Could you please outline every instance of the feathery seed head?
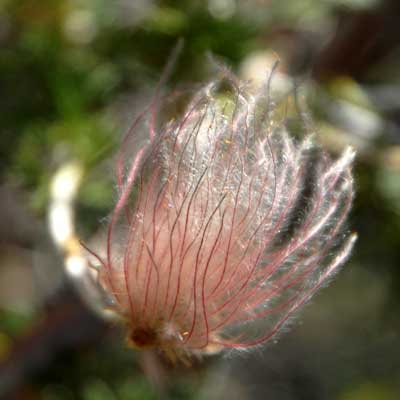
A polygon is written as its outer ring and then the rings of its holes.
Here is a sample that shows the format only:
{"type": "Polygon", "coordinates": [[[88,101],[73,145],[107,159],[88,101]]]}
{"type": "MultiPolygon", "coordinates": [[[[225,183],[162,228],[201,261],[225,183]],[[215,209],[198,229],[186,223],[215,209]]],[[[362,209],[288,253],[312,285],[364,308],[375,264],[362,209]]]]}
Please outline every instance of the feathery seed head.
{"type": "Polygon", "coordinates": [[[123,317],[129,327],[129,342],[137,348],[158,347],[170,358],[184,360],[193,355],[219,351],[225,348],[243,349],[258,345],[272,339],[293,314],[334,274],[347,258],[355,241],[355,235],[345,235],[342,230],[353,199],[353,184],[351,169],[354,153],[348,148],[335,162],[314,145],[309,136],[300,142],[289,136],[284,122],[274,116],[268,94],[251,97],[229,73],[223,80],[231,87],[234,100],[224,105],[216,94],[221,81],[209,83],[195,95],[180,118],[156,129],[156,121],[159,98],[139,117],[126,137],[117,162],[118,200],[109,220],[106,258],[101,260],[100,281],[112,300],[115,311],[123,317]],[[147,132],[140,128],[143,121],[149,123],[147,132]],[[117,228],[123,231],[122,239],[116,232],[117,228]]]}

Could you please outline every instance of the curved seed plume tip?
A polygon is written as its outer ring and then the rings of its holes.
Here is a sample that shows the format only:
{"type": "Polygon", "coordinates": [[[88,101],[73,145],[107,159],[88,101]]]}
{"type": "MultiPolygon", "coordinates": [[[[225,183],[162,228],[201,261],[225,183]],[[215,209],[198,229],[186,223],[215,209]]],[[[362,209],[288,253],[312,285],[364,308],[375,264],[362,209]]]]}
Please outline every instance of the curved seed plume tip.
{"type": "Polygon", "coordinates": [[[162,111],[166,99],[159,96],[150,108],[139,116],[124,139],[117,162],[118,199],[110,218],[105,259],[101,259],[100,282],[112,300],[113,307],[129,327],[129,342],[137,348],[158,347],[173,360],[218,351],[225,348],[243,349],[259,345],[273,338],[285,324],[338,269],[347,259],[355,241],[355,235],[346,235],[345,224],[353,199],[353,181],[351,170],[354,153],[349,147],[337,160],[332,160],[307,137],[300,142],[289,135],[284,119],[277,117],[267,93],[250,96],[236,78],[226,74],[223,87],[230,87],[230,96],[220,94],[222,80],[211,82],[195,94],[181,117],[157,127],[156,118],[162,111]]]}

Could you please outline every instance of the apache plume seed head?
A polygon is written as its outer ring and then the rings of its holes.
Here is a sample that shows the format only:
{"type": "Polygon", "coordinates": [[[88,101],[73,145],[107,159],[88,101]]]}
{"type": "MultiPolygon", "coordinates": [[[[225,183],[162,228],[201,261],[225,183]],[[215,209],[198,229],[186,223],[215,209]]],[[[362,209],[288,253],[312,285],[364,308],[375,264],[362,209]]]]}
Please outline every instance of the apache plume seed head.
{"type": "Polygon", "coordinates": [[[126,322],[129,328],[129,342],[137,348],[158,347],[172,360],[218,351],[225,348],[242,349],[262,344],[275,336],[285,324],[338,269],[348,257],[356,237],[342,232],[353,198],[353,182],[350,168],[354,155],[352,149],[346,149],[340,158],[333,161],[307,137],[301,142],[289,136],[284,120],[275,117],[266,84],[265,95],[252,96],[241,88],[235,77],[228,74],[222,81],[213,82],[197,92],[180,118],[157,128],[155,122],[164,99],[158,95],[152,105],[133,124],[123,143],[117,163],[118,200],[110,218],[108,229],[106,256],[101,260],[100,283],[112,300],[112,307],[126,322]],[[232,101],[223,103],[218,91],[221,85],[230,86],[232,101]]]}

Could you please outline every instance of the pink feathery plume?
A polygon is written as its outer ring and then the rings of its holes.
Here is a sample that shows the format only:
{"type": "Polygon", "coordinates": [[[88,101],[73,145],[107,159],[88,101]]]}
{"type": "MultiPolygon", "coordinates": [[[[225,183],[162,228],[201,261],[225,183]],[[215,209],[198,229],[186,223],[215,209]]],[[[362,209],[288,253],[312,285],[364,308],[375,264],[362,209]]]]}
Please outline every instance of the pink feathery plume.
{"type": "Polygon", "coordinates": [[[251,96],[232,75],[226,73],[222,79],[210,83],[197,92],[181,117],[159,127],[155,124],[164,100],[158,93],[152,105],[136,119],[122,144],[117,164],[118,198],[108,225],[106,256],[101,260],[100,283],[112,300],[114,310],[124,319],[129,328],[129,342],[137,348],[158,347],[172,360],[223,350],[251,348],[268,341],[276,335],[287,322],[338,269],[347,259],[355,241],[355,235],[345,234],[345,222],[353,200],[353,181],[350,167],[355,154],[348,147],[337,160],[332,160],[307,137],[301,141],[291,138],[285,126],[285,121],[275,118],[266,85],[265,95],[251,96]],[[222,83],[230,88],[232,100],[224,103],[218,93],[222,83]]]}

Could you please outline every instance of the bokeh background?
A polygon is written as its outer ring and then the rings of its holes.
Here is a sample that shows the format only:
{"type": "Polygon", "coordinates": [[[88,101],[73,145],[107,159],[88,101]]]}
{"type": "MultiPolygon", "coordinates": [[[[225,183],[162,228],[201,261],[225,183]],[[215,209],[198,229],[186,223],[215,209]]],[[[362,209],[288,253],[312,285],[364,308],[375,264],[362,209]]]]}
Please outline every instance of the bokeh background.
{"type": "Polygon", "coordinates": [[[0,0],[0,399],[82,400],[219,399],[324,400],[395,400],[400,398],[400,2],[396,0],[63,0],[0,0]],[[125,347],[123,334],[115,324],[105,322],[89,308],[64,269],[62,252],[53,244],[47,221],[51,199],[51,183],[55,173],[67,165],[78,165],[81,182],[75,201],[76,232],[87,241],[97,233],[114,202],[113,157],[129,121],[149,102],[177,38],[184,38],[186,43],[167,85],[190,87],[214,76],[217,62],[227,66],[244,79],[263,79],[276,59],[281,59],[276,81],[278,91],[296,82],[312,114],[319,139],[333,155],[349,143],[358,150],[355,168],[357,195],[349,226],[360,234],[352,259],[334,281],[309,304],[293,326],[275,342],[251,354],[211,358],[187,368],[165,364],[155,353],[138,353],[125,347]]]}

